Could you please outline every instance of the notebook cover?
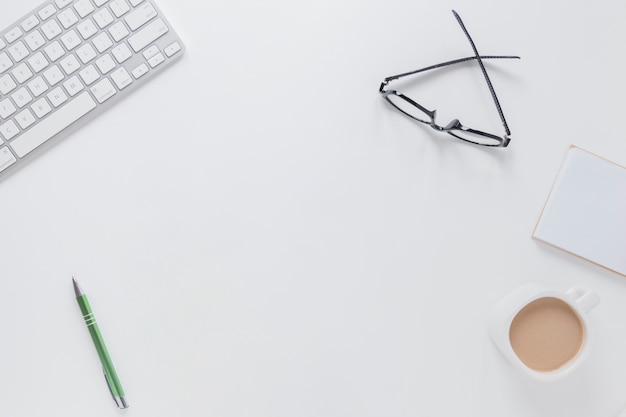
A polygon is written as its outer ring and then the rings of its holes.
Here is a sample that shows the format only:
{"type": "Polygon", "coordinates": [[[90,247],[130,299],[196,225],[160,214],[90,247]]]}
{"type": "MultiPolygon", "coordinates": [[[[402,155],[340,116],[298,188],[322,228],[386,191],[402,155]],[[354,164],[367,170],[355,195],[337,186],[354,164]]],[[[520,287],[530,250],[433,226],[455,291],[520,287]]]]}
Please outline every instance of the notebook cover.
{"type": "Polygon", "coordinates": [[[572,145],[568,150],[558,175],[533,233],[534,238],[573,254],[620,274],[626,276],[626,168],[572,145]]]}

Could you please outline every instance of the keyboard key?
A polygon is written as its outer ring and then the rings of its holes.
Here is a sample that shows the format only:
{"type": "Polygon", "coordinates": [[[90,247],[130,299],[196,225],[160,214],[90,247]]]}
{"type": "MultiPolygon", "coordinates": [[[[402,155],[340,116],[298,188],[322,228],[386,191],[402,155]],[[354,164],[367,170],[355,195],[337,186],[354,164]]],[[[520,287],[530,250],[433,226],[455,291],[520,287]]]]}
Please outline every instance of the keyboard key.
{"type": "Polygon", "coordinates": [[[95,63],[98,68],[102,74],[106,74],[116,67],[116,65],[113,59],[109,54],[106,54],[96,60],[95,63]]]}
{"type": "Polygon", "coordinates": [[[23,33],[20,29],[19,27],[15,27],[5,34],[5,38],[9,44],[15,42],[23,33]]]}
{"type": "Polygon", "coordinates": [[[166,34],[169,30],[161,18],[159,18],[154,21],[129,38],[128,41],[132,49],[137,53],[157,39],[166,34]]]}
{"type": "Polygon", "coordinates": [[[154,56],[148,60],[148,64],[153,68],[164,62],[165,58],[162,53],[159,52],[159,53],[154,56]]]}
{"type": "Polygon", "coordinates": [[[51,62],[52,61],[53,62],[57,60],[62,57],[65,53],[64,49],[63,48],[58,41],[55,41],[50,44],[44,48],[44,50],[51,62]]]}
{"type": "Polygon", "coordinates": [[[96,107],[96,104],[87,91],[83,92],[65,105],[59,108],[30,129],[14,140],[10,145],[16,153],[19,158],[23,157],[80,118],[96,107]]]}
{"type": "Polygon", "coordinates": [[[150,59],[151,58],[155,55],[160,52],[159,48],[155,45],[152,45],[143,52],[142,54],[146,60],[150,59]]]}
{"type": "Polygon", "coordinates": [[[37,14],[41,20],[46,20],[50,18],[57,11],[52,4],[48,4],[48,5],[44,7],[40,10],[37,13],[37,14]]]}
{"type": "Polygon", "coordinates": [[[139,78],[144,75],[148,72],[148,68],[145,64],[141,64],[135,68],[131,71],[132,74],[135,79],[139,79],[139,78]]]}
{"type": "Polygon", "coordinates": [[[56,20],[50,20],[41,26],[41,29],[48,40],[51,40],[62,33],[62,29],[56,20]]]}
{"type": "Polygon", "coordinates": [[[45,21],[46,20],[52,16],[53,16],[56,11],[55,7],[51,4],[49,4],[40,10],[39,9],[38,15],[40,19],[45,21]]]}
{"type": "Polygon", "coordinates": [[[93,6],[89,0],[79,0],[75,2],[73,7],[78,14],[81,18],[84,18],[95,10],[94,6],[93,6]]]}
{"type": "Polygon", "coordinates": [[[16,162],[16,159],[14,155],[10,152],[9,148],[5,146],[6,147],[0,148],[0,172],[1,172],[16,162]]]}
{"type": "Polygon", "coordinates": [[[0,93],[4,94],[5,95],[9,93],[14,90],[17,86],[10,75],[8,74],[3,75],[5,76],[0,77],[0,93]]]}
{"type": "Polygon", "coordinates": [[[97,33],[98,29],[97,28],[91,19],[87,19],[78,24],[77,28],[82,37],[86,40],[97,33]]]}
{"type": "Polygon", "coordinates": [[[39,23],[39,19],[34,15],[31,15],[25,19],[20,25],[24,32],[27,32],[31,30],[36,27],[39,23]]]}
{"type": "Polygon", "coordinates": [[[113,43],[109,37],[106,32],[102,32],[92,40],[93,44],[100,53],[102,53],[112,46],[114,44],[113,43]]]}
{"type": "Polygon", "coordinates": [[[71,0],[55,0],[55,3],[59,9],[61,9],[68,5],[73,1],[71,0]]]}
{"type": "Polygon", "coordinates": [[[76,94],[84,89],[84,86],[77,76],[73,76],[63,83],[64,88],[65,88],[70,96],[75,96],[76,94]]]}
{"type": "Polygon", "coordinates": [[[116,70],[109,75],[117,87],[120,90],[126,87],[132,83],[132,79],[128,73],[125,68],[121,67],[116,70]]]}
{"type": "Polygon", "coordinates": [[[8,98],[1,101],[0,102],[0,118],[1,116],[4,120],[5,119],[9,117],[16,112],[16,108],[11,101],[8,98]]]}
{"type": "Polygon", "coordinates": [[[16,91],[11,97],[18,108],[22,108],[26,105],[32,101],[32,97],[25,87],[22,87],[16,91]]]}
{"type": "Polygon", "coordinates": [[[181,47],[179,43],[178,42],[174,42],[165,48],[164,51],[167,57],[170,57],[177,53],[177,52],[181,50],[181,47]]]}
{"type": "Polygon", "coordinates": [[[16,63],[20,62],[28,56],[29,52],[27,48],[22,41],[19,41],[9,47],[8,51],[11,56],[16,63]]]}
{"type": "Polygon", "coordinates": [[[24,38],[31,51],[35,51],[41,47],[45,44],[45,40],[41,34],[38,30],[35,30],[29,34],[24,38]]]}
{"type": "Polygon", "coordinates": [[[96,52],[91,45],[87,43],[82,46],[76,50],[76,53],[79,58],[83,64],[87,64],[89,62],[97,56],[96,52]]]}
{"type": "Polygon", "coordinates": [[[61,67],[66,74],[70,75],[76,71],[80,68],[80,64],[75,56],[76,55],[71,54],[61,60],[60,63],[61,67]]]}
{"type": "Polygon", "coordinates": [[[35,118],[32,114],[29,109],[25,109],[16,116],[16,120],[22,129],[26,129],[30,126],[35,122],[35,118]]]}
{"type": "Polygon", "coordinates": [[[109,80],[108,78],[104,78],[92,87],[91,86],[91,91],[94,95],[96,99],[99,103],[102,103],[113,96],[116,92],[115,88],[109,80]]]}
{"type": "Polygon", "coordinates": [[[111,52],[117,61],[120,64],[124,62],[132,56],[132,53],[128,47],[125,43],[123,43],[113,48],[111,52]]]}
{"type": "Polygon", "coordinates": [[[96,13],[95,13],[93,17],[96,22],[101,29],[102,29],[106,28],[109,24],[113,23],[114,19],[109,10],[105,8],[106,9],[102,9],[96,13]]]}
{"type": "Polygon", "coordinates": [[[135,10],[124,18],[129,27],[133,32],[157,16],[157,13],[151,3],[146,3],[135,10]]]}
{"type": "Polygon", "coordinates": [[[130,11],[130,7],[128,4],[125,0],[113,0],[109,5],[109,7],[113,13],[117,18],[119,18],[125,14],[130,11]]]}
{"type": "Polygon", "coordinates": [[[34,97],[38,97],[42,94],[48,90],[48,86],[41,76],[38,76],[28,83],[28,87],[34,97]]]}
{"type": "Polygon", "coordinates": [[[135,7],[142,3],[145,0],[130,0],[131,5],[134,7],[135,7]]]}
{"type": "Polygon", "coordinates": [[[79,72],[79,74],[81,78],[86,85],[90,85],[96,81],[98,78],[99,80],[100,75],[97,70],[93,65],[89,65],[79,72]]]}
{"type": "Polygon", "coordinates": [[[125,37],[129,35],[129,32],[123,22],[120,21],[115,24],[109,28],[109,32],[110,34],[113,38],[115,42],[118,42],[125,38],[125,37]]]}
{"type": "Polygon", "coordinates": [[[60,37],[63,44],[68,51],[70,51],[74,49],[80,45],[81,41],[81,40],[79,36],[74,30],[71,30],[60,37]]]}
{"type": "Polygon", "coordinates": [[[18,84],[21,84],[32,78],[33,74],[29,68],[25,63],[21,63],[16,67],[11,72],[13,75],[18,84]]]}
{"type": "Polygon", "coordinates": [[[94,0],[95,5],[98,7],[100,7],[107,3],[110,0],[94,0]]]}
{"type": "Polygon", "coordinates": [[[50,105],[48,103],[45,98],[40,98],[40,99],[33,103],[32,107],[31,108],[35,114],[38,118],[41,118],[48,114],[52,109],[50,105]]]}
{"type": "Polygon", "coordinates": [[[60,12],[57,16],[58,19],[63,27],[66,29],[70,28],[70,27],[78,22],[78,18],[74,12],[70,7],[62,12],[60,12]]]}
{"type": "Polygon", "coordinates": [[[50,86],[53,86],[62,81],[64,77],[62,72],[57,65],[53,65],[53,66],[48,69],[49,70],[44,71],[43,75],[50,86]]]}
{"type": "Polygon", "coordinates": [[[19,129],[15,123],[11,120],[10,120],[5,123],[1,125],[0,126],[0,133],[5,140],[7,141],[11,139],[17,135],[19,133],[19,129]]]}
{"type": "Polygon", "coordinates": [[[57,107],[64,103],[68,98],[67,96],[61,87],[58,87],[54,89],[50,91],[51,92],[47,94],[47,97],[51,104],[55,107],[57,107]]]}
{"type": "Polygon", "coordinates": [[[13,66],[13,62],[12,61],[9,57],[6,52],[2,52],[1,54],[0,52],[0,74],[5,72],[13,66]]]}
{"type": "Polygon", "coordinates": [[[28,62],[32,68],[35,73],[37,73],[46,68],[49,64],[48,60],[45,57],[42,52],[38,52],[32,56],[28,59],[28,62]]]}

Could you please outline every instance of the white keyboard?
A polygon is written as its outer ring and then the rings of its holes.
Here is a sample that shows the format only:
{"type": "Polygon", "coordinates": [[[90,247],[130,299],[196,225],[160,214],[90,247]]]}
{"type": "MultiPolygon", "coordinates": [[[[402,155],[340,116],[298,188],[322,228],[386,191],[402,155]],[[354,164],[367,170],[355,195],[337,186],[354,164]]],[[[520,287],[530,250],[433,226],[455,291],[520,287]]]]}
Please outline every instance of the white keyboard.
{"type": "Polygon", "coordinates": [[[129,92],[182,55],[185,46],[152,0],[54,0],[45,2],[0,33],[0,177],[11,171],[64,133],[77,122],[91,118],[129,92]]]}

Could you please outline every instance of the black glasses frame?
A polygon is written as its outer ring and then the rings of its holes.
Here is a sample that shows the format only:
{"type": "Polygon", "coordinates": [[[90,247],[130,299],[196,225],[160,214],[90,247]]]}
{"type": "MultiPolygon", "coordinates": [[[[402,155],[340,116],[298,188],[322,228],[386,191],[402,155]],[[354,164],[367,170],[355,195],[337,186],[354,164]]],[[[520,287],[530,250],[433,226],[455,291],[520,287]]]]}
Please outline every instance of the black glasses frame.
{"type": "Polygon", "coordinates": [[[511,133],[494,89],[483,63],[482,59],[520,59],[520,56],[481,56],[460,17],[456,11],[451,10],[471,45],[474,52],[474,56],[449,61],[409,72],[396,75],[385,78],[379,87],[379,93],[395,108],[407,116],[415,120],[428,125],[437,131],[444,132],[464,141],[483,146],[498,147],[508,147],[511,133]],[[480,67],[505,130],[505,135],[497,135],[470,128],[463,125],[458,119],[454,119],[444,127],[436,123],[436,110],[429,110],[405,95],[395,90],[386,88],[390,82],[405,77],[427,71],[465,62],[476,60],[480,67]],[[392,101],[390,97],[400,99],[405,104],[412,106],[428,116],[428,120],[417,117],[411,114],[392,101]]]}

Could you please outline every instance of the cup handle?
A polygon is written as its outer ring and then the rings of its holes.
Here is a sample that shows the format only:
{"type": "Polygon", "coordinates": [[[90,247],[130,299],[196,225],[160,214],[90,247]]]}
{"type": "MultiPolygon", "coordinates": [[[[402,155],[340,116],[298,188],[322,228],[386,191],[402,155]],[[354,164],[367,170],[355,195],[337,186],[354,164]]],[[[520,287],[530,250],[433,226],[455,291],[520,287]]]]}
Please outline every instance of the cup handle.
{"type": "Polygon", "coordinates": [[[582,311],[586,313],[590,312],[590,311],[600,303],[600,299],[596,293],[592,290],[585,288],[577,286],[567,291],[567,294],[571,296],[582,311]]]}

